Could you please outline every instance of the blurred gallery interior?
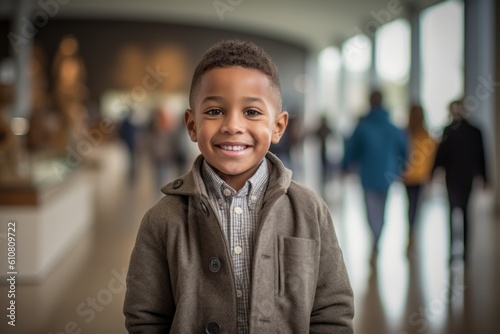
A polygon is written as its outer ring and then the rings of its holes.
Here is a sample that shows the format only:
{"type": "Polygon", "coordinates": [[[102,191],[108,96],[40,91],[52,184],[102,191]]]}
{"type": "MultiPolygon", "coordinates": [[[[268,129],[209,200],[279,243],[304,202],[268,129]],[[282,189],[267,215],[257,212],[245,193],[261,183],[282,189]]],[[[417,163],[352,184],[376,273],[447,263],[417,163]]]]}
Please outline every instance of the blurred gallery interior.
{"type": "Polygon", "coordinates": [[[219,40],[234,38],[248,39],[262,46],[276,62],[280,74],[284,109],[290,113],[290,124],[281,143],[271,148],[293,172],[294,178],[321,194],[330,207],[355,294],[355,333],[496,333],[500,303],[499,193],[495,185],[499,176],[500,114],[500,5],[494,0],[333,1],[239,0],[194,1],[124,0],[0,0],[0,277],[1,333],[125,333],[122,311],[126,268],[142,216],[161,197],[160,186],[187,171],[199,151],[186,135],[183,122],[192,71],[206,49],[219,40]],[[435,178],[425,186],[418,215],[415,251],[407,252],[407,199],[403,184],[396,182],[390,187],[380,253],[375,263],[370,263],[371,237],[364,210],[363,192],[357,175],[340,173],[344,141],[368,109],[368,97],[373,88],[381,91],[392,121],[403,130],[407,127],[410,104],[421,104],[429,133],[439,142],[444,127],[449,124],[448,103],[462,98],[470,121],[482,130],[489,180],[487,188],[474,187],[470,202],[470,255],[466,262],[448,262],[449,210],[443,176],[435,178]],[[8,305],[7,223],[16,222],[16,328],[8,325],[4,313],[8,305]],[[320,142],[325,141],[327,173],[321,171],[320,142]],[[318,135],[322,118],[327,135],[318,135]]]}

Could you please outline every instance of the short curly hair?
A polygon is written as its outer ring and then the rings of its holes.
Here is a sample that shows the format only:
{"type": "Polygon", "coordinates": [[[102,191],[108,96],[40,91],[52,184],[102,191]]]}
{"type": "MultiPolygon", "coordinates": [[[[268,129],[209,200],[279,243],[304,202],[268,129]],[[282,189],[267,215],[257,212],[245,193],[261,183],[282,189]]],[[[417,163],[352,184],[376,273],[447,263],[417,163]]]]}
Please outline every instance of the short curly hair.
{"type": "Polygon", "coordinates": [[[277,95],[279,108],[281,111],[281,92],[279,76],[276,66],[268,54],[262,48],[251,42],[240,40],[226,40],[218,43],[207,50],[202,59],[198,64],[193,75],[189,97],[190,105],[193,106],[193,99],[196,91],[200,83],[202,76],[208,71],[215,68],[222,68],[234,66],[240,66],[246,68],[259,70],[269,78],[273,89],[277,95]]]}

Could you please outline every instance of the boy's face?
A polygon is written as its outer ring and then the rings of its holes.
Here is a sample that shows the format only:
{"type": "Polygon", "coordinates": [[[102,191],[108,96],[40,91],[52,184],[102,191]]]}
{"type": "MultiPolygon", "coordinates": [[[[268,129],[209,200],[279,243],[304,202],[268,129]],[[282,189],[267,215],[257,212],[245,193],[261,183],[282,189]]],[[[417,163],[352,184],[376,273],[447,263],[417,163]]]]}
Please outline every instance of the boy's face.
{"type": "Polygon", "coordinates": [[[233,67],[211,69],[202,76],[198,87],[194,93],[192,109],[186,110],[185,119],[187,129],[192,141],[198,143],[198,147],[210,166],[215,169],[220,177],[238,191],[255,172],[269,148],[271,143],[278,143],[286,128],[288,120],[288,113],[277,110],[279,96],[275,92],[268,77],[258,70],[235,66],[233,67]]]}

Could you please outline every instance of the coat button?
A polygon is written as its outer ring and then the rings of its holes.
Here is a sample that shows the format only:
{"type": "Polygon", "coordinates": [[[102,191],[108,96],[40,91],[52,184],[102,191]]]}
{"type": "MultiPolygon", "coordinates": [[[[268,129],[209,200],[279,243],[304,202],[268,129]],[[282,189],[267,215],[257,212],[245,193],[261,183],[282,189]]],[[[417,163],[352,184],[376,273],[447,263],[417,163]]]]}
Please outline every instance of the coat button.
{"type": "Polygon", "coordinates": [[[209,215],[209,213],[208,209],[204,203],[201,203],[201,207],[204,214],[207,216],[209,215]]]}
{"type": "Polygon", "coordinates": [[[209,267],[210,271],[214,272],[215,273],[219,271],[221,266],[220,260],[218,258],[214,257],[211,257],[209,263],[209,267]]]}
{"type": "Polygon", "coordinates": [[[221,326],[216,322],[209,322],[206,326],[206,333],[211,334],[216,334],[220,332],[221,328],[221,326]]]}
{"type": "Polygon", "coordinates": [[[173,188],[176,189],[180,187],[183,183],[183,180],[182,179],[178,179],[174,181],[173,184],[173,188]]]}

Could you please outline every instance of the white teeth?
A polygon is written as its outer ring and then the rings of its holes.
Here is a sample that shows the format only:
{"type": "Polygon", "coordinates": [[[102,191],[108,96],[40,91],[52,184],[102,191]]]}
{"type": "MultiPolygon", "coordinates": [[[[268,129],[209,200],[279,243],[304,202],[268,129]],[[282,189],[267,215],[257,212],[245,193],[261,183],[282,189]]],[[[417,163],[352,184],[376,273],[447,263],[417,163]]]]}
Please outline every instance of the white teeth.
{"type": "Polygon", "coordinates": [[[234,146],[220,145],[222,149],[227,150],[234,151],[238,151],[246,149],[246,146],[234,146]]]}

